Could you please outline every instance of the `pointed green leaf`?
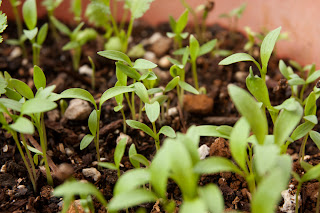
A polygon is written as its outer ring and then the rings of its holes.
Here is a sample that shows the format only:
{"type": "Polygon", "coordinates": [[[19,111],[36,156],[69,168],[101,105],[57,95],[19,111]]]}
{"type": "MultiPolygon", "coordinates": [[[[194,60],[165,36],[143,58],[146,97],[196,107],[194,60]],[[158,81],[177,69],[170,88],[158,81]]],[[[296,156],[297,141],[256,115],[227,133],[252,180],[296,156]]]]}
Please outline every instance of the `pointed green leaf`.
{"type": "Polygon", "coordinates": [[[223,213],[224,211],[224,199],[220,190],[220,188],[213,184],[209,184],[205,186],[200,188],[199,189],[199,195],[201,198],[206,204],[206,207],[207,205],[209,211],[213,213],[223,213]]]}
{"type": "Polygon", "coordinates": [[[260,176],[264,176],[267,172],[271,171],[275,166],[279,155],[280,153],[280,149],[277,145],[273,144],[267,144],[261,145],[257,144],[254,149],[255,156],[254,161],[257,172],[260,176]]]}
{"type": "Polygon", "coordinates": [[[158,66],[154,63],[150,61],[143,59],[137,59],[135,62],[133,67],[131,68],[138,69],[152,69],[157,67],[158,66]]]}
{"type": "Polygon", "coordinates": [[[22,105],[21,112],[22,114],[26,114],[30,115],[36,113],[46,112],[51,110],[57,107],[57,104],[54,102],[49,101],[49,100],[37,98],[33,98],[33,99],[28,100],[22,105]]]}
{"type": "Polygon", "coordinates": [[[102,51],[98,52],[98,56],[99,55],[112,60],[121,61],[126,63],[131,66],[132,66],[132,63],[129,57],[125,54],[119,51],[113,50],[104,50],[106,51],[102,51]]]}
{"type": "Polygon", "coordinates": [[[180,80],[179,82],[179,86],[185,90],[189,92],[197,95],[200,94],[196,89],[189,84],[185,82],[180,80]]]}
{"type": "Polygon", "coordinates": [[[261,144],[263,144],[265,136],[268,132],[268,127],[267,120],[265,115],[261,110],[256,101],[246,91],[234,85],[229,85],[228,88],[229,94],[239,112],[245,117],[257,138],[258,142],[261,144]]]}
{"type": "Polygon", "coordinates": [[[90,115],[88,121],[88,123],[89,129],[92,135],[96,135],[97,133],[98,125],[97,127],[98,122],[97,111],[95,110],[93,110],[90,115]]]}
{"type": "Polygon", "coordinates": [[[38,28],[37,27],[30,30],[23,30],[24,34],[29,40],[33,40],[36,36],[38,32],[38,28]]]}
{"type": "Polygon", "coordinates": [[[96,104],[94,99],[92,95],[87,91],[83,89],[79,88],[72,88],[64,91],[60,94],[61,98],[68,98],[81,99],[89,102],[93,104],[95,107],[96,109],[96,104]]]}
{"type": "Polygon", "coordinates": [[[46,23],[40,28],[37,38],[37,44],[42,45],[44,42],[47,36],[48,30],[48,24],[46,23]]]}
{"type": "Polygon", "coordinates": [[[237,62],[246,61],[251,61],[255,63],[255,64],[259,69],[260,70],[261,68],[259,64],[253,57],[248,54],[244,53],[237,53],[235,54],[234,54],[226,58],[221,61],[220,61],[219,65],[229,65],[237,62]]]}
{"type": "Polygon", "coordinates": [[[135,92],[144,103],[150,103],[149,98],[149,97],[146,87],[140,82],[136,82],[134,85],[135,92]]]}
{"type": "Polygon", "coordinates": [[[43,72],[40,67],[39,67],[35,65],[33,71],[33,79],[35,86],[37,89],[38,91],[40,87],[44,88],[46,87],[46,78],[43,72]]]}
{"type": "Polygon", "coordinates": [[[114,161],[117,168],[119,168],[120,163],[125,151],[126,145],[126,140],[128,139],[124,138],[120,140],[117,145],[115,149],[114,157],[114,161]]]}
{"type": "Polygon", "coordinates": [[[212,174],[222,172],[232,172],[236,173],[241,174],[241,170],[230,160],[222,157],[210,157],[200,161],[196,164],[194,168],[194,172],[201,174],[212,174]]]}
{"type": "Polygon", "coordinates": [[[122,72],[131,78],[132,78],[138,81],[141,77],[141,76],[135,69],[128,66],[122,63],[118,62],[116,62],[116,66],[118,70],[122,72]]]}
{"type": "Polygon", "coordinates": [[[186,9],[178,19],[175,25],[171,26],[171,27],[175,33],[179,34],[183,31],[186,26],[188,22],[188,10],[186,9]]]}
{"type": "Polygon", "coordinates": [[[146,125],[137,121],[133,120],[126,120],[126,122],[129,126],[133,128],[142,130],[143,131],[152,137],[155,138],[155,135],[153,131],[146,125]]]}
{"type": "Polygon", "coordinates": [[[16,91],[26,98],[29,99],[35,98],[34,97],[34,95],[32,91],[29,86],[25,83],[17,79],[11,79],[10,82],[16,91]]]}
{"type": "Polygon", "coordinates": [[[176,136],[176,134],[174,130],[169,126],[164,126],[159,130],[158,135],[163,134],[168,137],[173,138],[177,137],[176,136]]]}
{"type": "Polygon", "coordinates": [[[59,31],[64,34],[68,36],[70,36],[72,33],[68,27],[64,24],[54,17],[50,17],[50,20],[59,31]]]}
{"type": "Polygon", "coordinates": [[[137,153],[135,146],[135,144],[132,144],[129,149],[128,156],[129,154],[129,159],[132,165],[136,168],[140,168],[140,163],[137,161],[133,159],[132,160],[132,156],[136,155],[137,153]]]}
{"type": "Polygon", "coordinates": [[[105,168],[113,170],[118,170],[118,168],[115,164],[107,162],[99,162],[98,165],[105,168]]]}
{"type": "Polygon", "coordinates": [[[89,135],[85,135],[82,139],[80,143],[80,150],[82,150],[86,148],[88,146],[89,146],[92,141],[93,141],[94,137],[95,136],[91,135],[87,134],[89,135]]]}
{"type": "Polygon", "coordinates": [[[14,124],[9,125],[9,127],[17,132],[24,134],[31,134],[31,136],[34,132],[34,127],[31,121],[26,118],[22,117],[19,117],[15,122],[14,124]]]}
{"type": "Polygon", "coordinates": [[[151,104],[145,103],[145,110],[148,118],[152,123],[156,121],[158,118],[160,114],[160,105],[156,100],[155,102],[151,104]]]}
{"type": "Polygon", "coordinates": [[[102,95],[100,99],[100,103],[99,104],[101,109],[102,104],[106,101],[118,95],[125,93],[134,91],[134,88],[131,88],[127,86],[116,86],[118,87],[113,87],[105,91],[102,95]]]}
{"type": "Polygon", "coordinates": [[[19,102],[15,100],[13,100],[6,98],[0,98],[0,103],[6,107],[6,108],[14,110],[18,112],[20,112],[21,111],[22,103],[19,102]]]}
{"type": "Polygon", "coordinates": [[[26,0],[24,4],[23,5],[22,10],[23,14],[23,18],[29,30],[31,30],[35,28],[37,23],[37,10],[36,1],[34,0],[26,0]]]}
{"type": "Polygon", "coordinates": [[[293,141],[295,141],[305,136],[308,132],[312,130],[315,125],[315,124],[308,121],[307,121],[304,123],[299,125],[293,132],[291,136],[290,136],[293,141]]]}
{"type": "Polygon", "coordinates": [[[199,55],[200,48],[199,43],[196,38],[192,35],[191,34],[189,42],[190,44],[190,55],[191,61],[196,61],[196,60],[199,55]]]}
{"type": "Polygon", "coordinates": [[[307,84],[311,83],[318,79],[320,76],[320,70],[319,70],[317,71],[316,71],[309,76],[306,81],[307,84]]]}
{"type": "Polygon", "coordinates": [[[316,179],[320,177],[320,164],[317,164],[317,165],[313,167],[304,174],[301,179],[302,182],[306,182],[311,180],[316,179]]]}
{"type": "Polygon", "coordinates": [[[205,204],[204,200],[197,198],[198,199],[184,201],[181,206],[179,212],[184,213],[196,213],[194,212],[201,213],[206,213],[208,212],[205,204]]]}
{"type": "Polygon", "coordinates": [[[140,163],[145,166],[148,167],[150,166],[150,163],[147,158],[140,154],[135,154],[131,156],[132,160],[133,160],[139,163],[139,167],[140,165],[140,163]]]}
{"type": "Polygon", "coordinates": [[[180,79],[180,77],[178,76],[174,77],[166,86],[164,92],[168,92],[175,88],[178,84],[180,79]]]}
{"type": "Polygon", "coordinates": [[[217,41],[217,39],[214,39],[202,45],[200,48],[198,56],[200,56],[208,53],[212,51],[216,45],[217,41]]]}
{"type": "Polygon", "coordinates": [[[309,136],[310,134],[310,137],[317,146],[319,150],[320,148],[320,133],[319,133],[315,131],[310,131],[309,136]]]}

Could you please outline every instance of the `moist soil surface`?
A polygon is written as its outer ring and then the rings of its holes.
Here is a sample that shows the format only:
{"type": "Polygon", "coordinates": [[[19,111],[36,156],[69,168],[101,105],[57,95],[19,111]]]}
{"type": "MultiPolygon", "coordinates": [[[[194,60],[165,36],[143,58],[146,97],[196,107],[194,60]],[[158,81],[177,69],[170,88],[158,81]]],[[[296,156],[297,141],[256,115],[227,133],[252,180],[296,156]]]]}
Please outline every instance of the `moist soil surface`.
{"type": "MultiPolygon", "coordinates": [[[[70,176],[76,179],[89,181],[96,185],[103,194],[107,200],[111,199],[114,185],[117,180],[117,173],[107,169],[100,169],[101,177],[96,181],[83,175],[82,169],[96,167],[96,152],[93,143],[81,152],[79,145],[83,136],[89,132],[87,120],[79,121],[71,121],[62,116],[59,107],[46,115],[45,123],[47,128],[48,146],[48,155],[51,160],[51,168],[55,174],[54,179],[55,188],[70,176]]],[[[236,64],[228,66],[217,66],[224,57],[208,54],[197,59],[198,69],[199,85],[206,89],[208,99],[213,103],[213,107],[195,112],[186,111],[185,108],[165,117],[161,124],[171,126],[175,131],[184,132],[192,125],[233,125],[239,117],[238,113],[227,92],[227,85],[233,83],[245,89],[245,79],[248,74],[249,66],[253,67],[255,74],[259,73],[250,62],[236,64]]],[[[34,192],[25,167],[12,137],[3,130],[0,130],[0,164],[2,168],[0,174],[0,212],[60,212],[62,203],[61,199],[52,196],[52,187],[46,184],[45,172],[41,166],[37,168],[38,179],[37,180],[38,192],[34,192]]],[[[90,66],[87,56],[91,56],[96,66],[96,72],[95,76],[96,88],[92,90],[90,77],[73,71],[70,52],[61,50],[64,44],[68,43],[68,38],[61,35],[58,40],[49,35],[41,50],[40,66],[45,73],[48,85],[56,85],[55,93],[60,93],[69,88],[83,88],[87,90],[98,100],[102,93],[109,88],[114,86],[116,79],[114,62],[95,54],[102,49],[104,44],[103,38],[98,37],[96,41],[92,41],[83,46],[81,65],[86,64],[90,66]]],[[[245,181],[241,176],[230,173],[221,173],[213,175],[202,175],[198,185],[205,185],[209,183],[216,183],[223,193],[226,210],[250,211],[250,194],[245,181]]],[[[116,140],[123,129],[121,113],[116,113],[113,109],[116,105],[115,100],[109,100],[103,105],[100,126],[100,154],[103,161],[113,162],[113,155],[116,144],[116,140]]],[[[27,83],[30,87],[34,88],[32,77],[32,51],[27,41],[28,60],[21,57],[11,57],[16,47],[2,43],[0,50],[0,70],[9,72],[11,76],[27,83]]],[[[278,59],[273,55],[268,67],[267,83],[269,90],[272,105],[278,105],[291,95],[278,69],[278,59]]],[[[206,40],[217,38],[219,42],[219,48],[243,53],[243,48],[247,40],[242,34],[231,32],[217,25],[207,27],[206,40]]],[[[156,49],[153,44],[146,42],[153,35],[158,32],[164,37],[166,32],[171,31],[168,23],[153,27],[141,22],[137,22],[133,32],[131,46],[142,42],[146,51],[150,51],[156,49]]],[[[127,133],[132,139],[131,143],[135,144],[137,152],[152,160],[156,152],[154,143],[152,138],[140,131],[128,127],[127,133]]],[[[299,212],[315,212],[319,184],[314,180],[303,185],[301,193],[302,202],[299,212]]],[[[200,145],[206,144],[210,149],[210,156],[221,156],[232,159],[227,140],[220,138],[202,137],[200,145]]],[[[320,160],[319,149],[309,140],[306,147],[307,161],[313,165],[319,164],[320,160]]],[[[289,146],[288,151],[294,161],[294,171],[301,175],[304,171],[297,162],[301,141],[296,141],[289,146]]],[[[168,65],[162,64],[155,71],[160,78],[159,86],[165,86],[171,78],[168,65]]],[[[177,212],[182,200],[180,190],[174,182],[168,182],[168,197],[175,199],[177,206],[177,212]]],[[[157,64],[160,59],[167,55],[171,55],[174,50],[173,43],[170,41],[168,48],[157,54],[154,59],[157,64]]],[[[133,168],[128,157],[129,144],[123,157],[121,171],[124,172],[133,168]]],[[[5,40],[9,38],[16,38],[15,24],[10,22],[3,36],[5,40]]],[[[156,203],[143,205],[149,212],[165,212],[156,203]]],[[[175,92],[169,93],[170,109],[177,106],[177,97],[175,92]]],[[[39,138],[36,134],[28,137],[28,142],[35,147],[39,146],[39,138]]],[[[186,69],[186,81],[193,85],[190,67],[186,69]]],[[[94,200],[96,212],[107,212],[102,206],[94,200]]],[[[259,58],[259,48],[254,46],[253,53],[254,57],[259,58]]],[[[129,107],[125,106],[126,118],[130,117],[129,107]]],[[[148,120],[144,114],[141,119],[148,125],[148,120]]],[[[294,185],[294,191],[297,183],[293,178],[290,183],[294,185]]],[[[195,103],[184,102],[187,105],[195,103]]],[[[136,100],[137,107],[140,102],[136,100]]],[[[135,208],[128,211],[134,212],[135,208]]],[[[76,212],[73,208],[70,212],[76,212]]]]}

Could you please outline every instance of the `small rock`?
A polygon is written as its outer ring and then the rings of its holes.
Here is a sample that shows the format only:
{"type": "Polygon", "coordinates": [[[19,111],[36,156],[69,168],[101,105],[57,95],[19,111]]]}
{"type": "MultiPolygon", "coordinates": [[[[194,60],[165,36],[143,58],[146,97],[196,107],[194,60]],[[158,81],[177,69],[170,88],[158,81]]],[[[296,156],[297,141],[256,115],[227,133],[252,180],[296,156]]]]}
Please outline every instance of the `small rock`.
{"type": "Polygon", "coordinates": [[[215,139],[214,143],[211,144],[210,149],[210,156],[217,156],[229,158],[231,157],[231,155],[230,151],[229,146],[226,140],[222,138],[219,138],[215,139]]]}
{"type": "Polygon", "coordinates": [[[168,52],[171,47],[172,41],[172,39],[165,37],[160,37],[156,42],[152,44],[150,50],[154,52],[158,58],[162,57],[164,55],[168,52]]]}
{"type": "Polygon", "coordinates": [[[236,81],[243,83],[247,82],[246,81],[246,79],[248,75],[248,73],[243,71],[239,71],[235,73],[235,77],[236,81]]]}
{"type": "Polygon", "coordinates": [[[203,145],[198,148],[198,152],[200,157],[200,160],[206,159],[204,158],[208,155],[209,155],[210,148],[205,144],[203,145]]]}
{"type": "Polygon", "coordinates": [[[86,75],[90,77],[92,76],[93,72],[92,68],[85,64],[86,65],[81,66],[79,69],[79,73],[83,75],[86,75]]]}
{"type": "Polygon", "coordinates": [[[164,71],[157,67],[153,69],[154,72],[160,80],[166,81],[170,80],[168,79],[171,78],[170,73],[169,71],[164,71]]]}
{"type": "Polygon", "coordinates": [[[26,194],[28,190],[25,185],[19,185],[15,191],[15,195],[13,196],[18,197],[25,195],[26,194]]]}
{"type": "Polygon", "coordinates": [[[213,105],[214,103],[213,99],[209,97],[206,95],[185,95],[184,98],[183,104],[184,108],[187,112],[199,114],[206,114],[210,113],[213,109],[213,105]]]}
{"type": "Polygon", "coordinates": [[[5,146],[3,146],[2,150],[5,154],[9,149],[7,143],[5,146]]]}
{"type": "Polygon", "coordinates": [[[56,175],[56,176],[59,180],[63,181],[67,179],[73,175],[74,171],[73,167],[69,164],[65,163],[63,163],[58,166],[58,169],[55,175],[56,175]]]}
{"type": "Polygon", "coordinates": [[[95,168],[86,168],[82,170],[83,175],[88,178],[88,177],[92,177],[94,181],[96,181],[101,177],[101,173],[95,168]]]}
{"type": "Polygon", "coordinates": [[[73,150],[69,148],[65,148],[65,151],[68,156],[69,156],[73,155],[74,151],[73,150]]]}
{"type": "Polygon", "coordinates": [[[15,47],[11,52],[8,58],[10,61],[21,56],[22,55],[22,51],[20,47],[15,47]]]}
{"type": "Polygon", "coordinates": [[[148,60],[156,64],[158,64],[158,61],[156,56],[155,53],[151,52],[152,51],[147,51],[144,56],[144,59],[148,60]]]}
{"type": "Polygon", "coordinates": [[[132,138],[128,135],[125,134],[121,132],[117,139],[116,140],[117,145],[121,139],[122,140],[124,138],[126,138],[126,144],[129,145],[132,143],[132,138]]]}
{"type": "Polygon", "coordinates": [[[160,40],[163,36],[162,37],[161,33],[157,32],[155,33],[148,39],[148,43],[152,45],[153,44],[160,40]]]}
{"type": "Polygon", "coordinates": [[[28,63],[28,59],[25,58],[23,59],[21,64],[24,66],[26,66],[28,63]]]}
{"type": "Polygon", "coordinates": [[[60,113],[58,109],[55,109],[47,112],[48,119],[49,121],[53,121],[54,122],[59,120],[60,118],[60,113]]]}
{"type": "MultiPolygon", "coordinates": [[[[284,202],[283,206],[280,207],[280,211],[283,212],[290,213],[294,213],[295,211],[296,199],[296,195],[293,191],[294,185],[290,184],[288,189],[281,192],[281,196],[283,197],[284,202]]],[[[298,196],[299,206],[301,203],[301,196],[300,195],[298,196]]]]}
{"type": "Polygon", "coordinates": [[[178,111],[177,107],[171,107],[173,108],[169,108],[168,111],[168,116],[172,116],[173,117],[177,115],[178,113],[178,111]]]}
{"type": "Polygon", "coordinates": [[[169,56],[167,55],[165,56],[164,56],[161,58],[160,59],[158,63],[160,67],[167,69],[170,67],[171,63],[168,59],[169,56]]]}
{"type": "Polygon", "coordinates": [[[69,105],[65,112],[64,116],[69,120],[87,120],[92,110],[88,102],[80,99],[74,99],[72,100],[71,100],[69,105]]]}
{"type": "Polygon", "coordinates": [[[2,166],[0,170],[1,173],[6,173],[7,169],[6,164],[2,165],[2,166]]]}

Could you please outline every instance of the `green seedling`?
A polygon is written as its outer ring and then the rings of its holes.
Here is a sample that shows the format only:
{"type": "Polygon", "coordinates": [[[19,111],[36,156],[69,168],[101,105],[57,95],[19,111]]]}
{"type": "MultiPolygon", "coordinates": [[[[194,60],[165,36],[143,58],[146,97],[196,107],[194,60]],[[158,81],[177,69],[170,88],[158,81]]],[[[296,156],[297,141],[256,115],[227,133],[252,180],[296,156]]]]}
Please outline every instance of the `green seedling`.
{"type": "Polygon", "coordinates": [[[91,94],[87,91],[83,89],[78,88],[74,88],[66,90],[60,94],[61,98],[76,98],[84,100],[89,102],[94,105],[94,109],[91,113],[88,120],[88,124],[90,132],[90,134],[88,134],[81,140],[80,144],[80,148],[81,150],[85,148],[86,148],[93,140],[96,148],[97,159],[99,163],[100,161],[99,144],[99,132],[100,128],[99,126],[101,114],[101,110],[102,104],[106,102],[108,100],[121,94],[130,92],[134,91],[134,88],[126,86],[121,86],[117,87],[114,87],[107,90],[103,93],[100,99],[99,105],[96,104],[96,102],[91,94]]]}
{"type": "Polygon", "coordinates": [[[99,162],[98,165],[105,168],[113,170],[116,170],[117,172],[118,177],[120,177],[121,173],[120,172],[120,167],[122,158],[124,154],[127,142],[125,141],[128,139],[124,138],[117,143],[116,149],[115,147],[114,158],[114,163],[104,162],[99,162]]]}
{"type": "MultiPolygon", "coordinates": [[[[293,172],[293,175],[294,177],[298,182],[299,183],[297,187],[296,196],[296,200],[295,213],[298,213],[299,211],[299,195],[301,190],[302,184],[311,180],[316,179],[319,181],[320,181],[320,164],[313,166],[310,164],[304,161],[300,161],[300,163],[302,167],[306,172],[306,174],[305,172],[301,178],[297,173],[293,172]]],[[[319,194],[318,197],[316,207],[316,212],[319,213],[319,207],[320,203],[319,194]]],[[[319,143],[319,140],[318,141],[319,143]]]]}
{"type": "MultiPolygon", "coordinates": [[[[185,48],[177,50],[174,54],[179,55],[184,55],[187,50],[189,52],[186,54],[190,55],[190,60],[189,60],[192,66],[192,73],[194,81],[195,87],[198,91],[199,89],[198,79],[197,72],[197,62],[196,64],[197,58],[210,52],[213,50],[217,42],[217,40],[215,39],[208,42],[200,46],[199,43],[196,38],[192,35],[191,34],[189,41],[189,48],[185,48]]],[[[187,57],[189,56],[185,56],[183,57],[187,57]]]]}
{"type": "Polygon", "coordinates": [[[57,40],[59,39],[59,36],[55,27],[53,23],[52,22],[52,17],[54,17],[54,13],[56,8],[58,8],[60,4],[61,4],[63,0],[44,0],[42,3],[42,5],[46,8],[50,22],[49,26],[52,32],[54,38],[57,40]]]}
{"type": "MultiPolygon", "coordinates": [[[[147,60],[143,59],[138,59],[133,63],[130,58],[125,54],[119,51],[111,50],[107,50],[98,52],[99,55],[109,59],[117,61],[116,64],[116,74],[118,81],[116,86],[127,86],[128,77],[133,78],[133,84],[138,81],[143,82],[145,86],[149,89],[153,87],[155,83],[157,78],[152,69],[158,66],[157,65],[147,60]],[[141,73],[141,74],[137,71],[138,69],[141,73]]],[[[135,91],[131,95],[131,101],[128,93],[124,94],[131,112],[132,118],[134,121],[136,118],[135,100],[134,102],[135,95],[135,91]]],[[[118,103],[117,111],[119,111],[122,105],[122,98],[118,97],[117,103],[118,103]]],[[[141,115],[142,101],[141,99],[139,110],[139,119],[141,115]]]]}
{"type": "Polygon", "coordinates": [[[294,97],[298,100],[304,105],[305,103],[305,91],[308,87],[308,86],[316,81],[320,76],[320,70],[316,70],[315,64],[307,65],[303,67],[301,65],[294,61],[290,61],[290,65],[292,66],[299,71],[300,75],[300,77],[298,74],[294,73],[292,68],[290,66],[286,66],[284,62],[280,59],[279,65],[279,69],[283,76],[287,79],[288,83],[291,88],[293,98],[294,97]],[[299,90],[298,86],[302,86],[301,87],[300,93],[299,90]]]}
{"type": "Polygon", "coordinates": [[[74,20],[79,24],[82,18],[81,19],[82,11],[82,0],[74,0],[70,1],[70,10],[74,15],[74,20]]]}
{"type": "MultiPolygon", "coordinates": [[[[24,58],[28,57],[27,56],[26,48],[25,47],[24,43],[27,38],[23,34],[23,30],[22,23],[18,10],[18,6],[20,6],[21,2],[20,0],[10,0],[10,4],[11,4],[17,28],[18,39],[10,39],[6,41],[8,44],[13,45],[17,45],[21,47],[23,54],[24,58]]],[[[1,6],[1,2],[0,4],[1,6]]]]}
{"type": "Polygon", "coordinates": [[[28,30],[23,30],[25,36],[29,39],[32,44],[33,56],[33,64],[35,65],[39,65],[39,61],[41,45],[43,44],[47,36],[48,30],[48,23],[44,24],[38,31],[37,24],[37,10],[36,1],[34,0],[26,0],[24,4],[23,3],[23,8],[22,13],[23,11],[23,17],[28,30]]]}
{"type": "Polygon", "coordinates": [[[88,42],[88,41],[93,40],[95,39],[97,34],[95,30],[91,28],[87,28],[83,30],[80,29],[83,27],[84,23],[82,22],[72,31],[64,24],[55,18],[51,16],[51,21],[55,26],[61,33],[66,35],[69,36],[70,41],[66,44],[63,46],[63,50],[66,51],[70,50],[71,51],[73,66],[73,68],[76,72],[79,68],[79,67],[82,51],[82,46],[88,42]]]}
{"type": "Polygon", "coordinates": [[[209,184],[203,187],[198,187],[198,182],[200,175],[194,171],[195,166],[200,160],[197,149],[200,137],[190,132],[186,135],[178,134],[175,139],[166,139],[163,146],[155,156],[149,168],[145,169],[137,168],[129,171],[122,175],[117,182],[114,188],[114,196],[110,201],[108,208],[109,211],[117,211],[148,202],[154,202],[157,200],[161,203],[165,211],[172,213],[175,209],[175,202],[167,198],[167,183],[169,179],[173,180],[180,188],[182,195],[183,201],[180,207],[180,212],[213,212],[222,213],[224,209],[224,204],[222,195],[218,187],[212,184],[209,184]],[[149,188],[143,187],[149,182],[149,188]],[[128,202],[123,202],[124,199],[128,202]]]}
{"type": "Polygon", "coordinates": [[[140,168],[140,164],[141,164],[148,168],[150,165],[150,163],[147,158],[142,155],[137,153],[136,149],[134,144],[132,144],[129,149],[129,159],[132,165],[136,168],[140,168]]]}
{"type": "Polygon", "coordinates": [[[247,5],[248,4],[244,3],[239,6],[239,7],[232,10],[228,13],[224,13],[219,16],[220,18],[224,18],[228,19],[229,23],[229,27],[233,33],[235,32],[238,26],[238,22],[239,20],[242,16],[244,11],[245,11],[247,5]]]}
{"type": "MultiPolygon", "coordinates": [[[[160,113],[160,105],[158,101],[156,101],[152,103],[150,103],[149,98],[141,98],[142,96],[139,97],[145,102],[145,109],[147,116],[149,120],[152,124],[153,130],[152,130],[146,125],[138,121],[132,120],[128,120],[126,121],[129,126],[133,128],[142,130],[143,131],[147,134],[154,138],[157,152],[160,148],[160,142],[159,138],[160,134],[163,134],[169,137],[174,138],[176,135],[174,131],[171,127],[167,126],[163,126],[157,133],[156,125],[156,121],[159,117],[160,113]]],[[[139,90],[143,91],[139,87],[136,91],[138,95],[140,95],[139,94],[138,89],[139,90]]],[[[140,83],[136,83],[137,86],[140,83]]],[[[145,89],[145,94],[147,95],[146,91],[145,89]]]]}
{"type": "Polygon", "coordinates": [[[182,48],[182,40],[187,38],[189,34],[188,32],[183,32],[188,22],[188,10],[185,10],[183,14],[179,17],[177,21],[171,16],[169,17],[170,22],[170,26],[172,30],[172,32],[167,32],[167,36],[170,38],[173,38],[175,43],[176,49],[181,48],[182,48]]]}
{"type": "Polygon", "coordinates": [[[91,57],[89,56],[88,55],[88,59],[90,63],[92,71],[91,80],[91,87],[94,91],[95,89],[95,68],[96,70],[95,65],[91,57]]]}
{"type": "Polygon", "coordinates": [[[210,12],[213,11],[215,3],[211,0],[209,0],[204,4],[199,5],[196,9],[196,12],[200,12],[202,13],[201,18],[201,32],[200,41],[201,41],[205,40],[205,35],[207,31],[207,19],[210,12]]]}
{"type": "Polygon", "coordinates": [[[95,196],[98,200],[103,206],[107,207],[107,202],[104,197],[102,193],[92,184],[87,182],[81,182],[73,180],[69,180],[71,181],[67,181],[63,184],[55,188],[53,192],[53,195],[57,197],[63,197],[63,202],[64,200],[63,206],[62,213],[66,213],[73,202],[76,196],[80,196],[80,200],[81,206],[85,209],[89,210],[89,212],[94,212],[93,203],[91,196],[95,196]]]}

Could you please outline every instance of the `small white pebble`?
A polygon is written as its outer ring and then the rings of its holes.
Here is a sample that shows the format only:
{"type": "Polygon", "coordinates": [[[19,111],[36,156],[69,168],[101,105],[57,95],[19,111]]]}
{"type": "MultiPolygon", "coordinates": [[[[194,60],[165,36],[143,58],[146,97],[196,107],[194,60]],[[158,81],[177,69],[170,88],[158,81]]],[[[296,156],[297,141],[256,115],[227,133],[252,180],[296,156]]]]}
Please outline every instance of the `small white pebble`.
{"type": "Polygon", "coordinates": [[[6,165],[5,163],[1,168],[0,171],[2,173],[6,173],[6,168],[7,170],[6,165]]]}
{"type": "Polygon", "coordinates": [[[11,52],[9,56],[9,60],[12,60],[21,56],[22,55],[22,51],[20,47],[15,47],[11,52]]]}
{"type": "Polygon", "coordinates": [[[126,144],[131,144],[132,142],[132,138],[128,135],[125,134],[121,132],[117,139],[116,140],[117,145],[120,141],[121,140],[125,138],[126,138],[126,144]]]}
{"type": "MultiPolygon", "coordinates": [[[[279,208],[281,212],[292,213],[296,212],[295,211],[296,199],[296,194],[292,192],[294,187],[295,186],[291,184],[288,189],[281,192],[281,196],[283,197],[284,202],[283,206],[279,208]]],[[[299,204],[299,206],[301,202],[301,198],[300,193],[298,197],[299,204]]]]}
{"type": "Polygon", "coordinates": [[[160,67],[165,68],[169,68],[171,64],[171,63],[168,59],[169,56],[167,55],[165,56],[164,56],[161,58],[160,59],[158,63],[160,67]]]}
{"type": "Polygon", "coordinates": [[[308,160],[312,157],[309,155],[305,155],[304,158],[304,160],[308,160]]]}
{"type": "Polygon", "coordinates": [[[161,33],[157,32],[153,34],[149,39],[149,44],[153,44],[158,41],[158,40],[162,38],[162,37],[161,33]]]}
{"type": "Polygon", "coordinates": [[[101,173],[95,168],[86,168],[82,170],[83,175],[86,177],[92,177],[94,181],[96,181],[101,177],[101,173]]]}
{"type": "Polygon", "coordinates": [[[9,148],[8,149],[8,145],[5,145],[2,149],[2,150],[5,154],[7,152],[9,148]]]}
{"type": "Polygon", "coordinates": [[[65,148],[65,151],[68,156],[74,155],[72,154],[75,152],[72,152],[74,151],[69,148],[65,148]]]}
{"type": "Polygon", "coordinates": [[[91,77],[93,73],[93,72],[92,68],[87,65],[84,65],[79,68],[79,73],[83,75],[86,75],[91,77]]]}
{"type": "Polygon", "coordinates": [[[209,155],[210,148],[205,144],[203,145],[198,148],[198,152],[200,157],[200,160],[206,159],[204,158],[208,155],[209,155]]]}
{"type": "Polygon", "coordinates": [[[171,107],[173,108],[169,108],[168,111],[168,116],[172,116],[173,117],[177,115],[178,113],[178,111],[177,107],[171,107]]]}

